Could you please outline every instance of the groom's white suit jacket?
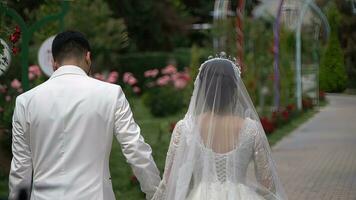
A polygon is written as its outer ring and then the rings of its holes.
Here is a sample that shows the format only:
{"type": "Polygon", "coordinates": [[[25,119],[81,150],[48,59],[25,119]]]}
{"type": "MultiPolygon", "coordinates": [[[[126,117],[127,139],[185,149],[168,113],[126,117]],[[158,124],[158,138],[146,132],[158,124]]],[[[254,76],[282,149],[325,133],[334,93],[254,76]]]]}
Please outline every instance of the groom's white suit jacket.
{"type": "Polygon", "coordinates": [[[146,193],[148,199],[152,197],[160,181],[159,172],[152,158],[150,146],[145,143],[141,135],[139,126],[135,123],[128,103],[123,92],[119,86],[96,80],[87,76],[81,68],[75,66],[67,65],[56,70],[49,80],[35,88],[17,97],[13,120],[13,156],[9,180],[10,194],[10,199],[14,199],[20,188],[31,186],[31,200],[111,200],[115,199],[112,187],[109,169],[109,160],[113,136],[115,136],[121,145],[123,153],[140,183],[142,191],[146,193]]]}

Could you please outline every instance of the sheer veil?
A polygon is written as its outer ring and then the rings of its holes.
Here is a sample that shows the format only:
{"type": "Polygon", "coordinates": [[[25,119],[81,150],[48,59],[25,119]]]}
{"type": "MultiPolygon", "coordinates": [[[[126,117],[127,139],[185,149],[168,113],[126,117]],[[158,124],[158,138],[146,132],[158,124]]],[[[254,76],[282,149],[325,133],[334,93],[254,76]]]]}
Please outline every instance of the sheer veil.
{"type": "Polygon", "coordinates": [[[186,199],[197,200],[218,200],[274,199],[283,200],[287,199],[278,177],[267,139],[251,100],[240,76],[240,70],[234,62],[222,57],[209,59],[204,62],[199,69],[199,73],[194,83],[194,89],[188,110],[184,118],[178,122],[173,132],[171,143],[167,156],[165,170],[162,181],[153,199],[182,200],[186,199]]]}

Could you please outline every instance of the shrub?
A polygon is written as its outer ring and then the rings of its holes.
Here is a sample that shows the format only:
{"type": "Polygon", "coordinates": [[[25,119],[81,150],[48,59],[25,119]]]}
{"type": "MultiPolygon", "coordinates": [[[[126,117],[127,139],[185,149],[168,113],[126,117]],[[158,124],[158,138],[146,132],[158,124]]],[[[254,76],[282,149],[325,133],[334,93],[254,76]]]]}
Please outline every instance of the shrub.
{"type": "Polygon", "coordinates": [[[319,75],[320,79],[320,89],[326,92],[342,92],[346,88],[347,82],[347,76],[345,67],[343,54],[338,37],[337,28],[339,20],[339,14],[336,8],[334,7],[329,10],[328,15],[332,30],[331,35],[326,48],[322,55],[319,75]]]}
{"type": "Polygon", "coordinates": [[[186,103],[185,98],[186,97],[185,92],[190,80],[189,72],[186,70],[182,72],[177,71],[177,68],[172,65],[169,65],[160,71],[156,69],[147,70],[144,74],[146,79],[145,86],[146,86],[145,93],[143,97],[143,102],[149,109],[152,114],[157,117],[162,117],[170,115],[175,114],[183,108],[186,103]]]}
{"type": "Polygon", "coordinates": [[[164,86],[166,87],[161,87],[153,89],[150,93],[146,93],[143,97],[144,104],[149,107],[150,112],[155,116],[160,117],[162,117],[174,114],[178,112],[183,107],[184,103],[182,99],[182,93],[176,91],[173,87],[169,86],[164,86]]]}

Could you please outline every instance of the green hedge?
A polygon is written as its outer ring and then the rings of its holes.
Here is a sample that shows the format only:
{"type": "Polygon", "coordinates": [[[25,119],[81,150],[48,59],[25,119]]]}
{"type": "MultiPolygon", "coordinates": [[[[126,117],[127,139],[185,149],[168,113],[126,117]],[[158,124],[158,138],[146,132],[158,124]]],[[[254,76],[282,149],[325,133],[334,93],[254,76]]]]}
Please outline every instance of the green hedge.
{"type": "Polygon", "coordinates": [[[118,61],[116,66],[106,66],[98,67],[95,71],[111,70],[115,70],[121,73],[126,72],[131,72],[135,75],[138,80],[143,80],[143,75],[145,71],[151,69],[156,68],[160,69],[165,67],[169,64],[174,64],[180,69],[184,68],[189,66],[190,60],[190,49],[180,49],[173,52],[151,52],[133,53],[121,55],[118,61]]]}

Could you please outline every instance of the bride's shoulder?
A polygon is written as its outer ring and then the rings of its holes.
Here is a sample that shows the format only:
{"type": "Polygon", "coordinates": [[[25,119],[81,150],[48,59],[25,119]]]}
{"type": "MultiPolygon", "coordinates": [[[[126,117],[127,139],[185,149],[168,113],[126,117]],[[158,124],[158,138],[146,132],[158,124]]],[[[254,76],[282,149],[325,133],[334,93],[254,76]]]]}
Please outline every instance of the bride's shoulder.
{"type": "Polygon", "coordinates": [[[182,119],[178,121],[175,125],[175,129],[178,131],[183,130],[185,128],[186,128],[187,125],[186,124],[184,120],[182,119]]]}
{"type": "Polygon", "coordinates": [[[255,136],[258,132],[259,128],[260,130],[260,125],[259,125],[260,123],[256,120],[250,118],[246,118],[245,121],[245,126],[246,132],[253,136],[255,136]]]}

